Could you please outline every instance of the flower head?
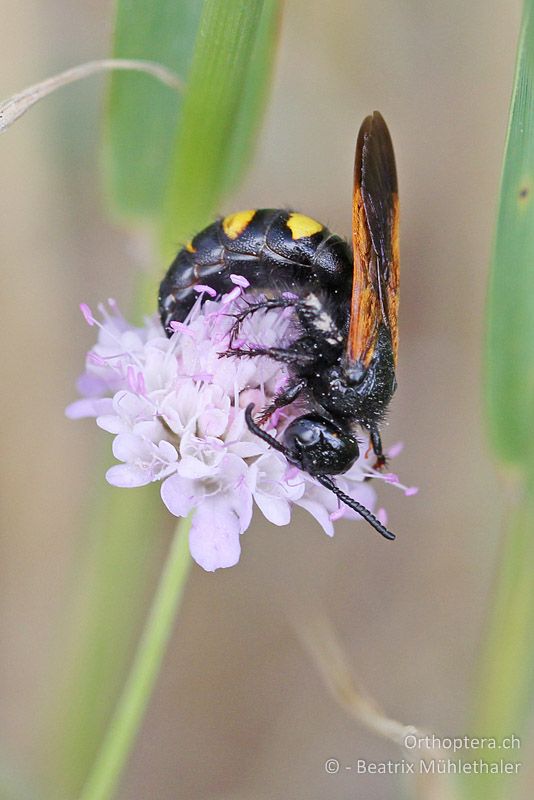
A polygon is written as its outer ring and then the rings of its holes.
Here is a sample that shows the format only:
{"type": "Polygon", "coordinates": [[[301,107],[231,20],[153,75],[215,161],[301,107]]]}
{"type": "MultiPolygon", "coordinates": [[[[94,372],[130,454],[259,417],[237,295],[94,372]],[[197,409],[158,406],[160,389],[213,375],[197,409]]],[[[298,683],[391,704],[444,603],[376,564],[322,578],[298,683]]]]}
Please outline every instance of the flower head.
{"type": "MultiPolygon", "coordinates": [[[[249,359],[220,358],[220,353],[229,349],[232,314],[242,308],[240,296],[247,287],[240,281],[234,281],[235,289],[219,301],[199,299],[185,323],[173,323],[175,333],[167,339],[158,318],[147,318],[142,327],[134,327],[124,319],[113,300],[99,307],[101,322],[84,303],[80,308],[88,324],[99,326],[98,341],[87,355],[85,371],[77,383],[81,398],[66,408],[69,418],[95,417],[98,426],[113,435],[113,454],[120,463],[109,468],[105,478],[114,486],[130,488],[161,481],[161,497],[168,510],[177,517],[193,514],[189,548],[195,560],[208,571],[237,564],[240,554],[240,535],[250,526],[254,505],[275,525],[288,525],[293,505],[306,509],[319,523],[327,535],[333,536],[333,522],[341,518],[361,519],[353,510],[341,504],[333,493],[287,461],[284,455],[250,432],[245,421],[245,408],[252,402],[258,409],[266,407],[288,377],[281,365],[264,357],[249,359]]],[[[376,495],[366,478],[378,476],[403,488],[394,475],[382,475],[374,470],[364,446],[359,459],[350,470],[335,480],[339,488],[372,510],[376,495]]],[[[245,344],[279,345],[291,327],[291,314],[276,310],[250,316],[242,332],[245,344]]],[[[276,438],[299,413],[296,402],[272,415],[265,427],[276,438]]],[[[198,287],[201,295],[209,295],[208,287],[198,287]]],[[[386,514],[382,509],[377,514],[384,522],[386,514]]]]}

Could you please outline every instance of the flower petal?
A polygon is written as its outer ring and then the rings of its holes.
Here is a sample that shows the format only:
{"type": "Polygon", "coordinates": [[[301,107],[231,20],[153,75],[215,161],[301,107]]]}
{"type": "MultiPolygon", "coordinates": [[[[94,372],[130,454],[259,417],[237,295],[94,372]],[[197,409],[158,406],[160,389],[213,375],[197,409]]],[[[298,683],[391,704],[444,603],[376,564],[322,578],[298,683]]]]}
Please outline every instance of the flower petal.
{"type": "Polygon", "coordinates": [[[78,419],[92,417],[97,417],[111,412],[113,407],[111,398],[98,398],[94,399],[86,398],[72,402],[65,410],[65,415],[70,419],[78,419]]]}
{"type": "Polygon", "coordinates": [[[170,512],[174,515],[180,517],[186,517],[201,497],[196,489],[195,482],[177,475],[172,475],[163,481],[160,492],[162,500],[170,512]]]}
{"type": "Polygon", "coordinates": [[[152,480],[150,475],[147,471],[133,465],[126,464],[114,465],[106,471],[106,480],[113,486],[124,488],[134,488],[149,484],[152,480]]]}
{"type": "Polygon", "coordinates": [[[113,455],[119,460],[125,462],[133,461],[137,459],[143,459],[150,460],[150,444],[139,437],[129,433],[124,433],[116,436],[112,445],[113,455]]]}
{"type": "Polygon", "coordinates": [[[106,415],[101,415],[96,418],[96,424],[102,429],[110,433],[115,434],[124,433],[128,431],[128,426],[122,418],[114,414],[104,414],[106,415]]]}
{"type": "Polygon", "coordinates": [[[296,504],[308,511],[317,521],[321,526],[326,534],[331,537],[334,535],[334,529],[332,521],[330,518],[330,512],[320,500],[305,496],[296,501],[296,504]]]}
{"type": "Polygon", "coordinates": [[[283,526],[289,524],[291,518],[291,514],[289,502],[282,498],[271,495],[267,495],[261,492],[254,493],[254,500],[268,521],[278,526],[283,526]]]}
{"type": "Polygon", "coordinates": [[[238,515],[230,508],[224,498],[216,497],[210,498],[205,498],[195,513],[190,533],[190,548],[191,554],[195,561],[208,572],[221,568],[234,566],[239,560],[241,548],[240,543],[240,523],[238,515]]]}

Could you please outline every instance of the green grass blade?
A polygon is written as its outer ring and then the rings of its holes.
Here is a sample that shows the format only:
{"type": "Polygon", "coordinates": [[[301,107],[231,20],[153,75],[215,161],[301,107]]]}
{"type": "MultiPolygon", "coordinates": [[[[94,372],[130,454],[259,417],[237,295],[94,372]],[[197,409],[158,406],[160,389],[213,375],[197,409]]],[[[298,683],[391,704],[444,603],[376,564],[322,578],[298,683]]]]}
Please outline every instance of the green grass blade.
{"type": "MultiPolygon", "coordinates": [[[[265,4],[264,0],[205,0],[194,56],[189,74],[182,112],[179,134],[170,176],[162,239],[163,250],[169,256],[200,227],[210,221],[225,188],[230,181],[228,166],[230,161],[236,174],[241,171],[234,145],[235,137],[248,141],[256,131],[259,106],[249,101],[256,85],[261,96],[265,100],[265,74],[270,68],[270,57],[253,61],[253,53],[261,44],[258,38],[258,31],[265,37],[270,26],[260,23],[265,4]]],[[[245,158],[250,148],[245,147],[245,158]]]]}
{"type": "Polygon", "coordinates": [[[278,0],[265,0],[258,26],[255,45],[252,52],[247,75],[243,88],[239,107],[233,127],[229,150],[226,157],[224,192],[230,192],[239,184],[252,156],[254,143],[261,123],[270,87],[276,51],[276,44],[281,21],[281,7],[278,0]]]}
{"type": "MultiPolygon", "coordinates": [[[[147,76],[136,74],[117,74],[112,77],[108,96],[104,156],[104,173],[111,205],[115,213],[127,219],[157,219],[165,196],[169,165],[173,152],[182,99],[181,95],[167,87],[158,85],[147,76]]],[[[186,80],[203,3],[195,0],[118,0],[117,4],[113,48],[113,57],[146,59],[161,63],[186,80]]]]}
{"type": "MultiPolygon", "coordinates": [[[[525,736],[534,701],[534,584],[532,568],[534,561],[534,428],[532,424],[534,393],[534,0],[525,0],[506,145],[489,289],[486,367],[487,410],[492,444],[501,463],[514,468],[520,483],[519,502],[509,515],[510,525],[499,560],[499,575],[496,583],[494,605],[490,619],[477,684],[476,710],[471,729],[473,735],[481,737],[525,736]]],[[[516,783],[512,774],[467,775],[464,782],[465,796],[471,800],[508,800],[516,795],[516,783]]],[[[522,752],[479,750],[476,756],[490,762],[502,757],[507,761],[522,761],[522,752]]]]}
{"type": "Polygon", "coordinates": [[[492,442],[498,456],[505,463],[519,465],[527,462],[534,442],[533,408],[534,404],[534,93],[534,1],[526,0],[522,25],[506,146],[497,224],[493,253],[489,293],[486,368],[487,408],[492,442]]]}

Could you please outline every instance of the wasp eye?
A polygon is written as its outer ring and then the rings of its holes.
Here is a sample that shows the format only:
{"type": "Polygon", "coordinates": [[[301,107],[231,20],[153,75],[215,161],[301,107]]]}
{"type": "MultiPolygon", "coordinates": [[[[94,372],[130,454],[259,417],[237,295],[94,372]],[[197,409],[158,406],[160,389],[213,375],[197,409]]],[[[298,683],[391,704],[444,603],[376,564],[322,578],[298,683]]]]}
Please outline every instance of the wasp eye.
{"type": "Polygon", "coordinates": [[[293,451],[299,452],[318,445],[320,441],[322,429],[318,420],[310,416],[303,416],[293,421],[286,430],[284,436],[284,440],[289,449],[293,451]]]}
{"type": "Polygon", "coordinates": [[[319,430],[315,427],[310,426],[306,427],[302,426],[303,427],[295,432],[295,437],[302,445],[307,446],[313,445],[319,441],[320,435],[319,430]]]}

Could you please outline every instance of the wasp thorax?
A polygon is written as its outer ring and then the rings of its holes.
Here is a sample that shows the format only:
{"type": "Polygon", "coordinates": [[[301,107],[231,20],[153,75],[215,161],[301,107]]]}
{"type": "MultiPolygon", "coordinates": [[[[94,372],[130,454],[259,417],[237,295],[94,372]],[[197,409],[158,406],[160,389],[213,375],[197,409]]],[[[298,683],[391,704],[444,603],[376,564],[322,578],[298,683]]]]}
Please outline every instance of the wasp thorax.
{"type": "Polygon", "coordinates": [[[284,434],[284,443],[288,449],[288,459],[310,474],[339,474],[348,470],[355,462],[359,455],[359,447],[356,439],[327,420],[317,415],[306,415],[297,419],[289,425],[284,434]]]}

